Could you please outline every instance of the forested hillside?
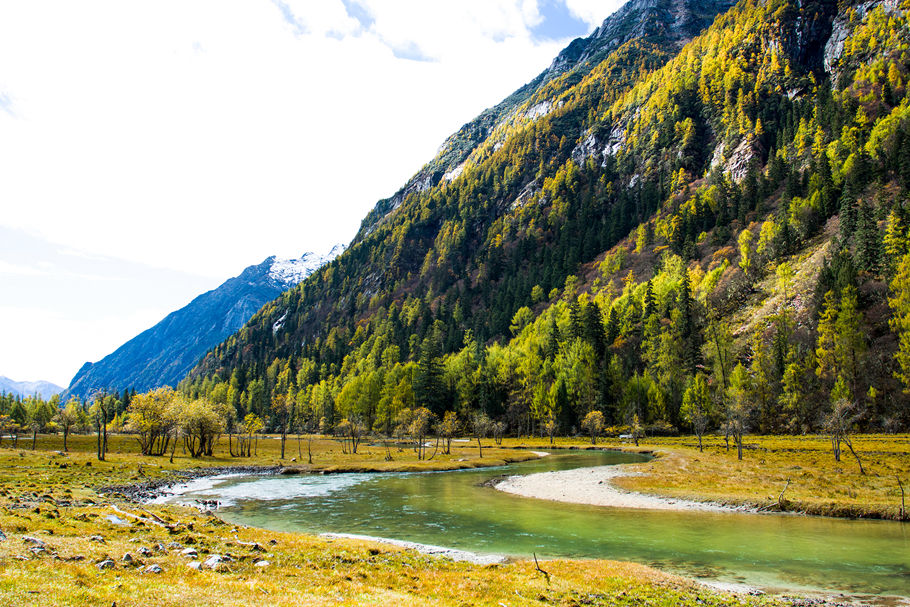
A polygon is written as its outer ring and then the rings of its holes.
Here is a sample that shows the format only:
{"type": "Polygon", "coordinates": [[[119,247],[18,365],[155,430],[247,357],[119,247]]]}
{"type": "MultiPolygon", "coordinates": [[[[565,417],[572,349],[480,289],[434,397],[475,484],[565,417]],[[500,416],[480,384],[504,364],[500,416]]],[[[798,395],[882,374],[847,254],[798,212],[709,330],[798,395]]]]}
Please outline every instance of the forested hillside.
{"type": "Polygon", "coordinates": [[[892,431],[910,426],[906,386],[910,384],[910,269],[907,196],[910,185],[910,120],[906,87],[910,65],[909,2],[745,1],[728,9],[727,2],[634,1],[591,36],[617,41],[589,55],[590,41],[577,41],[561,55],[575,62],[548,72],[482,121],[452,137],[436,160],[393,198],[379,203],[346,253],[258,312],[244,328],[213,350],[180,386],[184,391],[230,405],[240,419],[253,412],[278,427],[291,411],[301,424],[332,426],[343,420],[389,433],[422,406],[439,418],[453,410],[464,421],[483,413],[508,432],[565,432],[598,422],[656,433],[723,427],[736,438],[748,431],[796,433],[846,427],[892,431]],[[684,27],[711,22],[708,14],[724,13],[692,41],[684,27]]]}

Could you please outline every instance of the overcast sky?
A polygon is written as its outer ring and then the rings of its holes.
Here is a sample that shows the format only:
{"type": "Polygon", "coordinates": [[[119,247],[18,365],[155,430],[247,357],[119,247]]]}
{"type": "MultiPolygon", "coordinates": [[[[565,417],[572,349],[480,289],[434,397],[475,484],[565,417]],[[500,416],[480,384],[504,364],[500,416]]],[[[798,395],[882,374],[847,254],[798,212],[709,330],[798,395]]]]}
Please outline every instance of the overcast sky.
{"type": "Polygon", "coordinates": [[[317,0],[43,2],[39,0],[14,0],[0,4],[0,374],[22,381],[44,379],[66,386],[83,361],[96,361],[193,298],[270,255],[292,257],[349,242],[366,212],[381,198],[391,195],[431,157],[448,134],[540,73],[572,38],[588,34],[622,3],[618,0],[317,0]]]}

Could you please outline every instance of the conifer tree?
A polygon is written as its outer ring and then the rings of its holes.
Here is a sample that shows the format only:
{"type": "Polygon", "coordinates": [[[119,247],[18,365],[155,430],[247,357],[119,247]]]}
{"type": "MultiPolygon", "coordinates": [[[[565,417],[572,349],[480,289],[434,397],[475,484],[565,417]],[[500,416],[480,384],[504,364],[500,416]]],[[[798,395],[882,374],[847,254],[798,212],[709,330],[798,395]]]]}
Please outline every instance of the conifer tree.
{"type": "Polygon", "coordinates": [[[898,350],[894,357],[898,367],[894,374],[903,384],[905,393],[910,394],[910,253],[903,256],[897,268],[896,274],[890,285],[892,296],[887,299],[893,315],[890,321],[891,330],[898,336],[898,350]]]}
{"type": "Polygon", "coordinates": [[[871,205],[863,201],[859,208],[856,238],[856,244],[857,268],[876,275],[880,268],[882,244],[882,239],[871,205]]]}

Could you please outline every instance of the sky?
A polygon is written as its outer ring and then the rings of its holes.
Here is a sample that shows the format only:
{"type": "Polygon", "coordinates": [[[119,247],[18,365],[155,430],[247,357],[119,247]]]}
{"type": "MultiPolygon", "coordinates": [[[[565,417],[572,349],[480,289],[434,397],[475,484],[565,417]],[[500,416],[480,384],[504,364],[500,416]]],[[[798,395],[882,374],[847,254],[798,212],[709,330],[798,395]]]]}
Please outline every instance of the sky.
{"type": "Polygon", "coordinates": [[[572,38],[587,35],[621,4],[620,0],[256,0],[229,3],[216,0],[72,1],[16,0],[0,3],[0,288],[0,374],[19,381],[48,380],[65,387],[84,361],[97,361],[192,298],[270,256],[297,257],[307,251],[322,252],[352,239],[362,218],[377,201],[392,194],[432,158],[447,135],[539,74],[572,38]]]}

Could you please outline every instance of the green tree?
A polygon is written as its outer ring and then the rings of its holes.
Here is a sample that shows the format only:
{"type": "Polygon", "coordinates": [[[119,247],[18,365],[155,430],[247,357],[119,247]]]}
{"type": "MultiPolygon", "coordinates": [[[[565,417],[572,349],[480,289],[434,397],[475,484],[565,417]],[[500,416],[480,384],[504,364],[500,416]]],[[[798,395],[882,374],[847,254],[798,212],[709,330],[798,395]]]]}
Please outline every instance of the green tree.
{"type": "Polygon", "coordinates": [[[727,393],[725,417],[726,421],[727,431],[734,439],[737,449],[737,458],[742,461],[743,443],[744,435],[747,430],[753,405],[751,398],[751,379],[745,367],[740,362],[734,369],[730,376],[730,382],[727,393]]]}
{"type": "Polygon", "coordinates": [[[590,435],[592,444],[596,444],[596,437],[603,431],[604,425],[604,417],[602,412],[594,410],[588,413],[581,422],[581,427],[590,435]]]}
{"type": "Polygon", "coordinates": [[[172,427],[177,421],[174,408],[172,404],[176,396],[173,389],[165,387],[133,396],[127,410],[128,430],[135,434],[142,454],[149,456],[160,456],[166,452],[171,436],[172,427]]]}
{"type": "Polygon", "coordinates": [[[698,439],[699,451],[703,451],[702,438],[713,415],[712,401],[709,394],[707,381],[702,373],[698,373],[690,379],[683,397],[681,412],[682,419],[691,425],[698,439]]]}
{"type": "Polygon", "coordinates": [[[898,266],[896,274],[890,285],[891,293],[888,302],[892,310],[892,317],[889,322],[892,331],[898,336],[898,350],[894,357],[897,364],[897,369],[893,375],[903,383],[905,394],[910,394],[910,253],[902,257],[898,266]]]}

